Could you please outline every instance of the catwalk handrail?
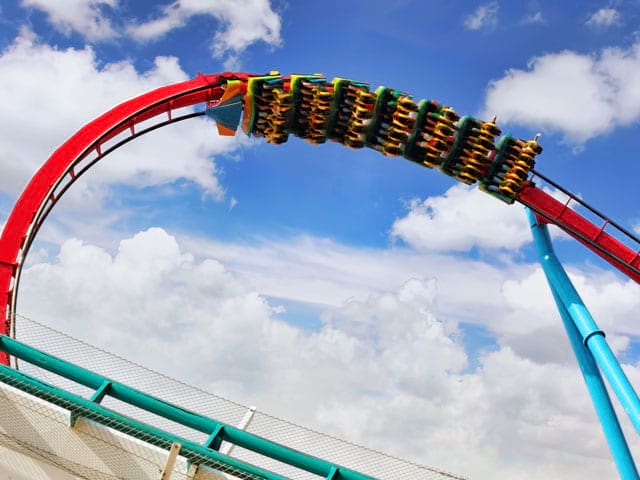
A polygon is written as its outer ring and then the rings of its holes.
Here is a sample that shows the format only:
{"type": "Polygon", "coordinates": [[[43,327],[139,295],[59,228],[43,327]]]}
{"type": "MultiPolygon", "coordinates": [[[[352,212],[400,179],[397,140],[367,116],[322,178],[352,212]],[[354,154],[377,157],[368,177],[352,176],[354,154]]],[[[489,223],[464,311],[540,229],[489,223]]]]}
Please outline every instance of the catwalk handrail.
{"type": "Polygon", "coordinates": [[[78,407],[82,415],[101,423],[101,419],[106,417],[115,420],[114,429],[126,432],[136,430],[159,437],[169,443],[176,441],[182,445],[196,450],[199,455],[206,451],[214,461],[224,463],[267,479],[280,480],[284,478],[222,454],[216,451],[222,441],[227,442],[330,480],[370,480],[374,478],[301,452],[164,401],[34,348],[5,335],[0,335],[0,350],[38,367],[95,390],[93,397],[89,400],[48,384],[4,365],[0,365],[0,381],[21,389],[21,384],[30,385],[27,392],[56,404],[58,399],[62,399],[62,407],[68,409],[69,402],[78,407]],[[99,403],[106,395],[121,401],[209,435],[207,441],[202,445],[177,437],[103,407],[99,403]],[[121,424],[126,428],[118,428],[121,424]]]}
{"type": "Polygon", "coordinates": [[[549,178],[534,169],[531,171],[532,175],[531,180],[535,180],[535,178],[539,178],[556,190],[561,192],[568,197],[566,202],[567,206],[571,202],[577,203],[598,217],[604,222],[602,226],[603,231],[608,224],[617,230],[640,246],[640,238],[629,230],[577,196],[549,178]]]}

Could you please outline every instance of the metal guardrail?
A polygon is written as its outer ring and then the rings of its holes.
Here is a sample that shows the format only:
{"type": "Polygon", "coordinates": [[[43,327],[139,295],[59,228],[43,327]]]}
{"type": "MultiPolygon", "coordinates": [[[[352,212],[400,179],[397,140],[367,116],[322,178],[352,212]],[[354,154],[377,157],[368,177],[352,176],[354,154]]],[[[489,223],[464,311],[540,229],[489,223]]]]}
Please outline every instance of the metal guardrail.
{"type": "Polygon", "coordinates": [[[0,365],[0,381],[70,411],[73,418],[84,417],[167,450],[175,443],[181,444],[180,454],[192,462],[206,465],[218,470],[272,480],[284,480],[284,477],[225,455],[217,451],[222,440],[330,480],[373,480],[371,477],[303,453],[174,405],[43,352],[7,336],[0,334],[0,350],[38,367],[95,390],[90,400],[66,391],[4,365],[0,365]],[[106,395],[209,435],[208,439],[201,445],[127,417],[99,405],[106,395]]]}

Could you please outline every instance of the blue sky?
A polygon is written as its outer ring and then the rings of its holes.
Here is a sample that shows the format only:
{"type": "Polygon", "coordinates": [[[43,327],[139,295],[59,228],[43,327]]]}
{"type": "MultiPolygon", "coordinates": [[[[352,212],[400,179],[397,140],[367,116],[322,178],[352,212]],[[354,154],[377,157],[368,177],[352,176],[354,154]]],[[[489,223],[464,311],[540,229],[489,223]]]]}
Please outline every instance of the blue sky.
{"type": "MultiPolygon", "coordinates": [[[[20,313],[222,395],[357,442],[475,478],[610,478],[615,473],[533,252],[522,208],[506,206],[435,171],[369,150],[353,151],[333,143],[315,147],[295,138],[280,147],[242,136],[222,140],[210,121],[197,120],[159,130],[124,147],[93,168],[60,202],[34,244],[21,288],[20,313]]],[[[78,128],[112,106],[150,89],[205,73],[233,70],[250,72],[323,73],[393,87],[485,119],[496,114],[503,131],[525,139],[541,131],[543,150],[536,168],[631,229],[640,229],[637,196],[640,90],[640,3],[636,1],[271,2],[267,0],[154,2],[115,0],[5,0],[0,7],[0,192],[0,226],[26,182],[50,153],[78,128]]],[[[580,290],[636,384],[640,378],[637,353],[639,289],[586,250],[558,235],[556,245],[580,290]]],[[[633,451],[640,451],[636,435],[631,432],[633,451]]]]}

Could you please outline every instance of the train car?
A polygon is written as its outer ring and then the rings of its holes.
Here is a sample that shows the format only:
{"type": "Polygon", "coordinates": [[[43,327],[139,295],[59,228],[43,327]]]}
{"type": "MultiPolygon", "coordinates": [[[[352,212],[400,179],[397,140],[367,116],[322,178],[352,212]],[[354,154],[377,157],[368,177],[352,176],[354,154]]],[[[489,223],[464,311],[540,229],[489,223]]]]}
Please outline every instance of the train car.
{"type": "Polygon", "coordinates": [[[229,79],[223,96],[217,104],[208,107],[207,113],[217,121],[220,134],[230,134],[235,131],[242,110],[241,127],[246,134],[265,138],[269,143],[285,143],[291,133],[311,143],[323,143],[328,140],[342,143],[351,148],[372,148],[388,156],[402,156],[416,163],[431,168],[437,167],[440,171],[465,184],[479,183],[482,190],[508,203],[512,203],[528,180],[529,175],[535,164],[535,157],[542,151],[536,139],[527,141],[505,136],[496,143],[496,138],[502,133],[494,121],[482,121],[470,116],[459,117],[455,110],[432,101],[415,101],[409,94],[385,86],[370,92],[369,84],[344,78],[335,78],[331,83],[321,74],[295,74],[286,78],[274,71],[262,76],[252,76],[241,80],[229,79]]]}

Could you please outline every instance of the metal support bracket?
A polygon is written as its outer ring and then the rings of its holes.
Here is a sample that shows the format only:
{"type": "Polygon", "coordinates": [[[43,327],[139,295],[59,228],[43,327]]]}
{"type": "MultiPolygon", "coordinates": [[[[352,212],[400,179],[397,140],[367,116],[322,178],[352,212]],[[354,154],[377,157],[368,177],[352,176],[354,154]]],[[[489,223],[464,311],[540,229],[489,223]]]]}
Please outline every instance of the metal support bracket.
{"type": "Polygon", "coordinates": [[[222,442],[222,435],[224,431],[224,425],[218,424],[208,438],[202,445],[206,448],[210,448],[215,450],[219,450],[222,442]]]}
{"type": "Polygon", "coordinates": [[[107,394],[112,385],[112,381],[104,380],[101,385],[94,393],[90,399],[90,401],[100,404],[102,400],[107,394]]]}
{"type": "Polygon", "coordinates": [[[326,480],[338,480],[340,476],[339,473],[339,469],[335,467],[332,467],[327,477],[326,476],[326,480]]]}
{"type": "MultiPolygon", "coordinates": [[[[99,404],[107,394],[112,385],[112,381],[104,380],[100,386],[93,394],[90,399],[90,401],[99,404]]],[[[69,427],[74,428],[79,418],[79,415],[73,411],[70,411],[69,427]]]]}

